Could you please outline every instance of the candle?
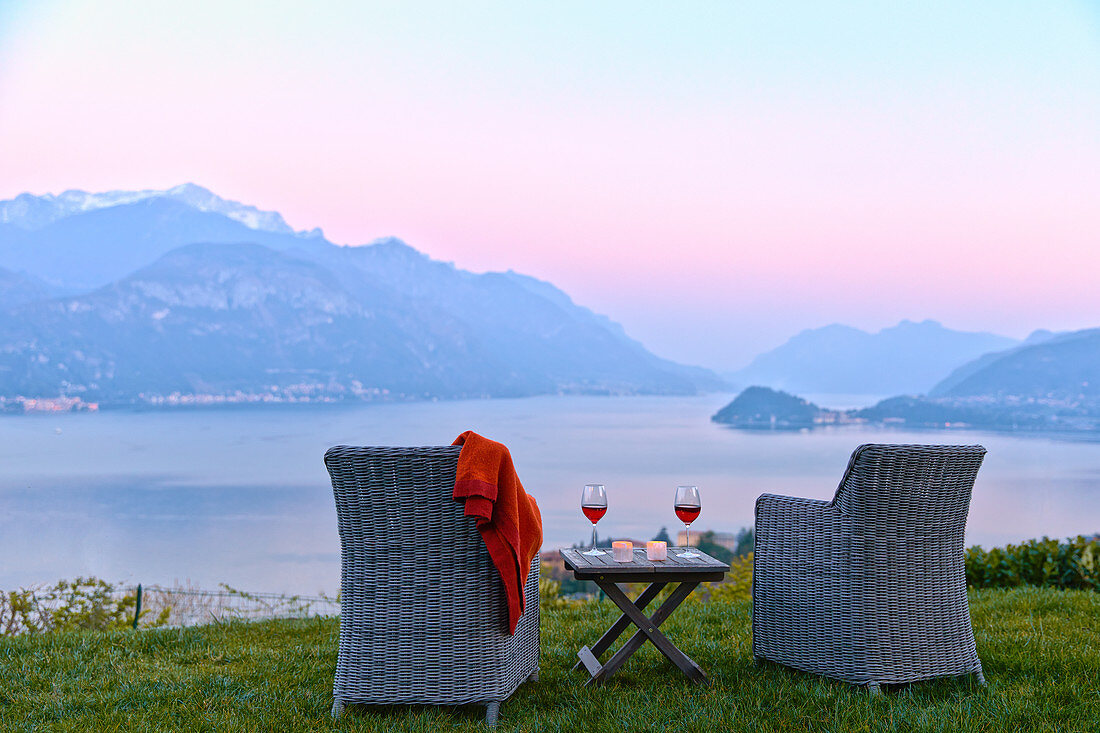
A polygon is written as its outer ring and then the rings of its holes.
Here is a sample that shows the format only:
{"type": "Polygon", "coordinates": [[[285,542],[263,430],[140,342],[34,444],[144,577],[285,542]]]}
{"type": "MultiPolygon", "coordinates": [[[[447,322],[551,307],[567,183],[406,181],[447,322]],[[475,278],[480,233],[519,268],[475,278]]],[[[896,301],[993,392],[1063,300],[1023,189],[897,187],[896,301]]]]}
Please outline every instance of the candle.
{"type": "Polygon", "coordinates": [[[647,542],[647,559],[651,561],[663,561],[667,559],[667,544],[663,541],[654,541],[656,540],[647,542]]]}
{"type": "Polygon", "coordinates": [[[631,562],[633,559],[633,549],[632,542],[628,541],[616,541],[612,542],[614,558],[617,562],[631,562]]]}

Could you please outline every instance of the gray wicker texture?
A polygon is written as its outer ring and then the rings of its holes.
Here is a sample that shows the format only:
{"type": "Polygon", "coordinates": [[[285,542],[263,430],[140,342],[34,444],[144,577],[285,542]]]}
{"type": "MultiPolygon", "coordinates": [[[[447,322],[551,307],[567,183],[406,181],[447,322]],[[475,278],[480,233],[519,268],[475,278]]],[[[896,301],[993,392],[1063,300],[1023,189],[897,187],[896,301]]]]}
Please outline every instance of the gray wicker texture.
{"type": "Polygon", "coordinates": [[[336,446],[324,456],[334,490],[342,552],[340,643],[334,686],[334,714],[339,716],[344,704],[486,704],[488,722],[494,723],[500,702],[509,697],[525,679],[537,676],[540,644],[538,587],[539,558],[536,553],[525,588],[525,610],[513,635],[509,635],[506,592],[473,518],[463,516],[463,505],[452,498],[460,446],[405,448],[336,446]]]}
{"type": "Polygon", "coordinates": [[[973,673],[984,684],[969,613],[964,568],[964,533],[974,481],[985,454],[983,446],[897,445],[868,444],[856,448],[832,502],[764,494],[757,499],[753,589],[753,655],[791,667],[870,687],[973,673]]]}

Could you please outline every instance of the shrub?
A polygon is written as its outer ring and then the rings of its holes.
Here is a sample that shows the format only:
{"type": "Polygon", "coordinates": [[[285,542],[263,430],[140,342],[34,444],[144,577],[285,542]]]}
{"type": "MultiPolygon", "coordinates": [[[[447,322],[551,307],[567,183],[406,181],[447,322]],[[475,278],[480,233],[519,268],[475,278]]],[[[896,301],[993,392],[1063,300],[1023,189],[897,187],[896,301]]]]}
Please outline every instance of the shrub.
{"type": "Polygon", "coordinates": [[[733,601],[751,599],[752,592],[753,554],[749,554],[729,560],[730,570],[725,579],[720,583],[712,583],[708,584],[710,600],[733,601]]]}
{"type": "Polygon", "coordinates": [[[545,575],[540,574],[539,582],[538,586],[540,607],[544,610],[562,607],[568,605],[568,601],[561,595],[561,582],[545,575]]]}
{"type": "Polygon", "coordinates": [[[1025,585],[1069,589],[1085,589],[1100,590],[1100,541],[1079,536],[1063,542],[1046,537],[987,551],[979,546],[970,547],[965,553],[965,571],[968,585],[979,588],[1010,587],[1025,585]]]}
{"type": "MultiPolygon", "coordinates": [[[[60,581],[54,585],[0,592],[0,636],[86,630],[104,631],[131,627],[137,598],[133,592],[95,577],[60,581]]],[[[965,572],[968,585],[975,588],[997,588],[1027,586],[1100,591],[1100,539],[1080,536],[1063,542],[1046,537],[988,551],[977,545],[965,550],[965,572]]],[[[692,596],[697,600],[737,601],[752,598],[753,553],[729,558],[730,570],[723,582],[706,584],[706,592],[692,596]]],[[[543,562],[539,585],[540,605],[547,610],[574,605],[562,593],[575,593],[582,585],[557,562],[543,562]]],[[[222,597],[256,601],[269,616],[290,610],[292,615],[309,614],[312,600],[291,596],[271,600],[264,594],[249,594],[226,587],[215,599],[231,618],[249,617],[222,597]]],[[[168,599],[169,590],[150,587],[141,617],[142,627],[166,626],[175,607],[168,599]]],[[[207,592],[176,591],[186,596],[201,596],[207,592]]],[[[751,533],[742,532],[746,546],[752,541],[751,533]]],[[[634,584],[630,592],[639,593],[642,585],[634,584]]],[[[217,620],[213,610],[206,609],[205,614],[217,620]]],[[[583,588],[596,586],[585,580],[583,588]]],[[[660,598],[671,590],[665,588],[660,598]]],[[[209,605],[212,599],[202,598],[209,605]]]]}
{"type": "Polygon", "coordinates": [[[736,558],[751,554],[754,548],[754,529],[742,527],[736,535],[736,544],[735,549],[731,550],[716,541],[716,533],[712,531],[705,531],[698,535],[697,547],[703,552],[723,562],[731,563],[736,558]]]}
{"type": "MultiPolygon", "coordinates": [[[[135,593],[122,593],[113,585],[101,579],[90,577],[59,581],[54,586],[15,590],[0,594],[0,635],[35,634],[70,631],[91,630],[104,631],[124,628],[132,625],[136,599],[135,593]]],[[[163,618],[158,618],[154,625],[163,625],[163,618]]]]}

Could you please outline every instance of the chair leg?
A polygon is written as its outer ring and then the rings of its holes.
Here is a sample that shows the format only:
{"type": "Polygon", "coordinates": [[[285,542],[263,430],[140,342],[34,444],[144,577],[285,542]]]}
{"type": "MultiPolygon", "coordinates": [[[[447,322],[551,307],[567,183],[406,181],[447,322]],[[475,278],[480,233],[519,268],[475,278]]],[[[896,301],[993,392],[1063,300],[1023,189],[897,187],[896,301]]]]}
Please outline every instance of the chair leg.
{"type": "Polygon", "coordinates": [[[868,692],[873,696],[877,696],[883,694],[880,686],[877,682],[871,681],[867,685],[868,692]]]}
{"type": "Polygon", "coordinates": [[[499,717],[500,703],[497,701],[486,703],[486,724],[490,727],[496,727],[499,717]]]}
{"type": "Polygon", "coordinates": [[[532,682],[538,682],[539,678],[539,670],[536,670],[529,675],[528,680],[532,682]]]}
{"type": "Polygon", "coordinates": [[[342,700],[336,699],[333,704],[332,711],[332,717],[337,718],[341,717],[344,709],[344,704],[342,700]]]}
{"type": "Polygon", "coordinates": [[[975,673],[978,681],[981,686],[986,687],[987,683],[986,679],[984,676],[983,671],[980,667],[975,673]]]}

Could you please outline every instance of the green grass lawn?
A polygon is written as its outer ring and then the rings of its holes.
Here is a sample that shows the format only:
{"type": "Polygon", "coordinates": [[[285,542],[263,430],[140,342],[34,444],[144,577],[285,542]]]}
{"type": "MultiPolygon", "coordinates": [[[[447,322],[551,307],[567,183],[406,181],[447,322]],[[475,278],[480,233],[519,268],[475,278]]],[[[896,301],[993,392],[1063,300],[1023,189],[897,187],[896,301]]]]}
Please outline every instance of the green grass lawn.
{"type": "MultiPolygon", "coordinates": [[[[577,647],[595,640],[617,614],[610,602],[580,604],[544,611],[541,681],[525,684],[502,707],[501,730],[546,731],[735,730],[772,731],[1100,731],[1100,592],[1024,589],[972,591],[972,615],[989,687],[983,688],[969,677],[891,688],[877,698],[851,686],[768,664],[754,665],[750,650],[750,604],[746,602],[686,602],[663,627],[675,642],[706,669],[714,684],[706,688],[692,686],[650,645],[634,656],[606,687],[584,688],[585,673],[570,671],[577,647]]],[[[179,630],[64,634],[0,639],[0,730],[138,731],[143,730],[319,731],[483,730],[483,707],[352,708],[339,722],[329,717],[339,624],[334,618],[213,625],[179,630]]]]}

